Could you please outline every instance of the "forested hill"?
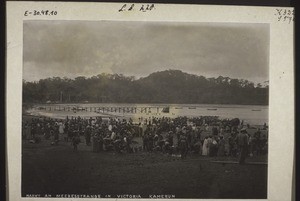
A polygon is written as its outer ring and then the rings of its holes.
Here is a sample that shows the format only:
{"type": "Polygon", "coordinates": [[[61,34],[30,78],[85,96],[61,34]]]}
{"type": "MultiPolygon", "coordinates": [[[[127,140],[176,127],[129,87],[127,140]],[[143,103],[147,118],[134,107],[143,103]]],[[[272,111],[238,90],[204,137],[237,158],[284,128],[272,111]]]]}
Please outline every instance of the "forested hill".
{"type": "Polygon", "coordinates": [[[144,78],[136,79],[131,76],[126,76],[118,74],[102,74],[88,78],[84,77],[78,77],[74,79],[56,77],[52,78],[42,79],[37,82],[29,82],[23,81],[23,103],[29,103],[62,102],[66,103],[91,102],[126,103],[166,103],[217,104],[233,104],[268,105],[268,86],[263,86],[259,83],[256,87],[251,81],[240,79],[232,79],[228,77],[208,78],[191,74],[188,74],[178,70],[168,70],[160,72],[155,72],[144,78]]]}

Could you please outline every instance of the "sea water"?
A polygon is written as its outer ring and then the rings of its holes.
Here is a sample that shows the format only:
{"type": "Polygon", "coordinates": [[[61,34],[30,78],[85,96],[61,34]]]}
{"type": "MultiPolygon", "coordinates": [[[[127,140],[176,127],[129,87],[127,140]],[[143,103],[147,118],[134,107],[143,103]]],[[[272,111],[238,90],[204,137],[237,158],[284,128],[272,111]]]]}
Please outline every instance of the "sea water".
{"type": "Polygon", "coordinates": [[[201,116],[217,116],[222,119],[227,119],[238,118],[246,123],[253,125],[263,125],[264,123],[268,124],[268,106],[254,105],[231,105],[209,104],[131,104],[123,103],[125,104],[99,103],[86,103],[82,104],[49,104],[37,105],[27,111],[29,114],[40,116],[45,116],[57,118],[62,118],[74,116],[91,117],[99,116],[110,117],[108,116],[117,117],[132,118],[136,120],[141,117],[145,118],[158,117],[169,117],[174,118],[180,116],[194,117],[201,116]],[[164,112],[164,108],[168,108],[167,112],[164,112]],[[71,108],[67,112],[66,108],[71,108]],[[49,110],[50,106],[52,110],[49,110]]]}

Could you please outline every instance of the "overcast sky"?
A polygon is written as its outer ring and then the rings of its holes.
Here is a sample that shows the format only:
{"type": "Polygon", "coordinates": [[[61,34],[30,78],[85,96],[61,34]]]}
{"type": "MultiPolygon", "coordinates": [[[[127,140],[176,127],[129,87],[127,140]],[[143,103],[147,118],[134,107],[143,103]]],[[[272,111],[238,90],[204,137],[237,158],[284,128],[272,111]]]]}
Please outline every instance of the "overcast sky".
{"type": "Polygon", "coordinates": [[[263,82],[269,79],[269,25],[265,24],[198,23],[152,22],[122,22],[100,21],[95,22],[81,21],[24,21],[24,54],[23,77],[27,82],[55,76],[73,78],[79,76],[89,77],[103,72],[112,73],[121,73],[128,76],[143,77],[155,72],[170,69],[178,69],[185,72],[210,77],[227,76],[232,78],[247,79],[254,82],[263,82]]]}

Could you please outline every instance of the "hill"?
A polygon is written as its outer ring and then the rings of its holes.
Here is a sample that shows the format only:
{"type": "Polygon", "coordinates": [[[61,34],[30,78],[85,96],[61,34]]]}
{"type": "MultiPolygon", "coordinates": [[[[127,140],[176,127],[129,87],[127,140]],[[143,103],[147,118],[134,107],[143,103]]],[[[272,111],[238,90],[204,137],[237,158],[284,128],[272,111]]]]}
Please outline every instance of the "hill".
{"type": "Polygon", "coordinates": [[[29,82],[23,81],[23,103],[41,103],[49,101],[54,102],[58,101],[61,102],[98,102],[121,103],[175,103],[208,104],[238,104],[261,105],[268,105],[268,86],[263,86],[259,84],[256,86],[250,81],[242,79],[234,79],[227,77],[220,76],[217,78],[208,78],[201,76],[186,73],[179,70],[165,70],[167,71],[155,72],[146,77],[136,79],[131,76],[125,76],[121,74],[101,74],[89,78],[83,77],[78,77],[74,79],[56,77],[52,78],[42,79],[37,82],[29,82]]]}

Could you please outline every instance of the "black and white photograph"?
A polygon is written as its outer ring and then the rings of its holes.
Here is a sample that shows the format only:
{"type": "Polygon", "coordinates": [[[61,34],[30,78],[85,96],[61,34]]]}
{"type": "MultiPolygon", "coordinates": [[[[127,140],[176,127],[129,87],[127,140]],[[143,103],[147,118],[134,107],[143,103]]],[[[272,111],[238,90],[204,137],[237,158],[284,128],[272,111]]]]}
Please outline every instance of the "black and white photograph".
{"type": "Polygon", "coordinates": [[[22,112],[21,145],[21,197],[73,198],[134,198],[181,199],[268,199],[269,119],[270,25],[266,23],[151,21],[76,20],[23,20],[22,112]]]}
{"type": "Polygon", "coordinates": [[[6,141],[7,198],[12,201],[59,200],[163,200],[246,200],[272,200],[288,201],[293,200],[295,128],[294,24],[294,7],[282,7],[158,4],[133,3],[7,2],[6,23],[6,101],[5,135],[6,141]]]}

